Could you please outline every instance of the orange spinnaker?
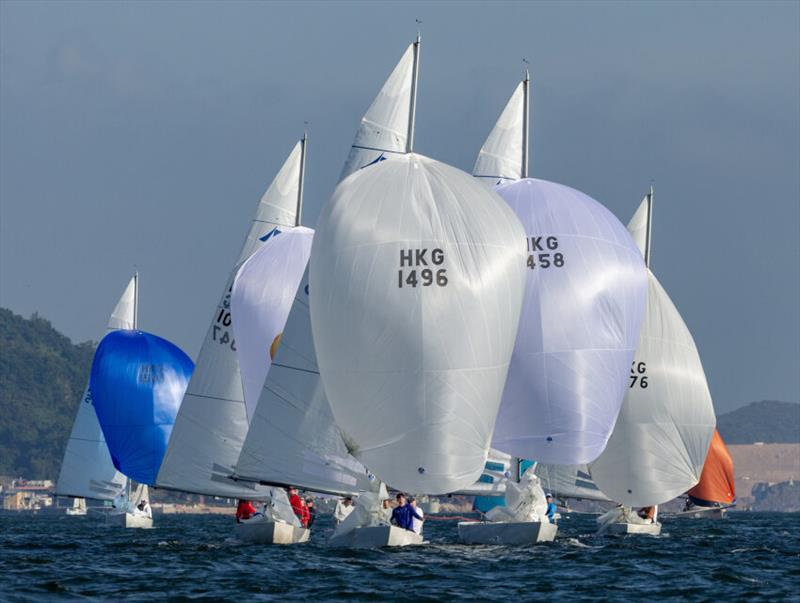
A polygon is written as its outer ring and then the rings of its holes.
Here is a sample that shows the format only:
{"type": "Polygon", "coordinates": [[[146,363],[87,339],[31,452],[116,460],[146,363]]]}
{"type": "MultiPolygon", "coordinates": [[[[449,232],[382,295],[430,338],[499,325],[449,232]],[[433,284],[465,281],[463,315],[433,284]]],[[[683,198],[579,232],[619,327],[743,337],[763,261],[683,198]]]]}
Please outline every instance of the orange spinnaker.
{"type": "Polygon", "coordinates": [[[718,503],[731,504],[735,499],[734,472],[732,459],[719,433],[715,429],[699,483],[688,491],[688,495],[698,502],[718,503]]]}

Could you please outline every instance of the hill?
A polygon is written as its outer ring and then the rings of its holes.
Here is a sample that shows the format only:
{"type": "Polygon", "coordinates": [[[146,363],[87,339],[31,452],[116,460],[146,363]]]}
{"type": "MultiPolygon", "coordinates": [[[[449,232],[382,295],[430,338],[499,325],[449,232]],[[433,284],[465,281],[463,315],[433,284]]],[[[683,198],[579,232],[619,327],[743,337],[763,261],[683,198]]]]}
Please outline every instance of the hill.
{"type": "Polygon", "coordinates": [[[53,328],[50,322],[34,314],[28,320],[7,309],[0,308],[0,332],[2,336],[0,347],[0,475],[23,476],[30,479],[56,479],[63,453],[76,411],[87,381],[95,346],[93,342],[74,344],[66,337],[53,328]]]}
{"type": "Polygon", "coordinates": [[[730,412],[717,416],[717,428],[726,444],[750,444],[758,442],[769,443],[800,443],[800,404],[787,402],[773,401],[761,401],[752,403],[730,412]]]}

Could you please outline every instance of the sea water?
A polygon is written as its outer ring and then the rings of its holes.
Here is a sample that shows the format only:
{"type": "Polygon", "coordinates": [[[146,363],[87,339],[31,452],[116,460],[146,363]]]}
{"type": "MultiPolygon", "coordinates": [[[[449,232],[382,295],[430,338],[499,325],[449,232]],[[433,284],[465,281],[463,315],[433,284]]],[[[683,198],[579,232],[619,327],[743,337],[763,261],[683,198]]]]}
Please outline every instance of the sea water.
{"type": "Polygon", "coordinates": [[[433,601],[466,599],[510,602],[532,599],[642,601],[665,599],[732,601],[800,600],[800,514],[732,513],[725,520],[664,519],[662,536],[595,537],[594,517],[576,514],[562,518],[555,543],[521,547],[458,545],[456,521],[432,518],[425,522],[426,545],[403,549],[359,550],[330,549],[325,543],[333,528],[330,516],[321,516],[309,544],[286,546],[244,545],[236,541],[230,516],[156,515],[154,530],[127,530],[106,523],[102,516],[90,513],[87,517],[0,515],[0,601],[76,600],[187,601],[236,600],[394,600],[433,601]]]}

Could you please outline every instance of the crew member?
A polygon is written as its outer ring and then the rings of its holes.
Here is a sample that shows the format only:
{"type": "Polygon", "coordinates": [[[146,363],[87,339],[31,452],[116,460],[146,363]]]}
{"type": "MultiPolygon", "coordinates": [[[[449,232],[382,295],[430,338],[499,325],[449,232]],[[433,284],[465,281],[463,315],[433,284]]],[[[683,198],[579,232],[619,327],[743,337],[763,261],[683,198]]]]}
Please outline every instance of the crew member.
{"type": "Polygon", "coordinates": [[[304,528],[308,527],[309,515],[309,510],[295,488],[289,487],[287,490],[289,498],[289,502],[295,514],[304,528]]]}
{"type": "Polygon", "coordinates": [[[408,499],[409,513],[411,524],[411,531],[415,532],[416,534],[421,535],[424,518],[424,514],[421,508],[417,508],[416,500],[413,496],[408,499]]]}
{"type": "Polygon", "coordinates": [[[551,524],[555,522],[555,515],[557,512],[557,507],[553,500],[553,495],[549,493],[546,495],[547,505],[546,515],[551,524]]]}
{"type": "Polygon", "coordinates": [[[334,519],[336,526],[347,518],[354,509],[352,497],[348,496],[336,502],[337,503],[334,512],[334,519]]]}
{"type": "Polygon", "coordinates": [[[309,516],[307,524],[308,529],[309,527],[310,529],[316,520],[317,512],[314,502],[313,498],[307,497],[305,501],[309,516]]]}
{"type": "Polygon", "coordinates": [[[240,499],[236,510],[236,522],[240,523],[244,520],[248,520],[252,518],[257,512],[257,511],[251,502],[252,501],[240,499]]]}

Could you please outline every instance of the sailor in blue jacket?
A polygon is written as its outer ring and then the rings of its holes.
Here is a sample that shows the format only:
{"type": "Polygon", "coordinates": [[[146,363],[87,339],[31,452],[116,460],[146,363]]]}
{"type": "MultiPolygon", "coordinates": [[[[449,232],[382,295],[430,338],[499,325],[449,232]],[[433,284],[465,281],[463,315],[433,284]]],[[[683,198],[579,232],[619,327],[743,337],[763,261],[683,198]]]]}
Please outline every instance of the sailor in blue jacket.
{"type": "Polygon", "coordinates": [[[396,526],[413,532],[413,519],[423,520],[423,518],[411,505],[406,503],[406,498],[401,492],[396,495],[397,505],[393,511],[391,517],[391,523],[396,526]]]}
{"type": "Polygon", "coordinates": [[[557,511],[557,507],[553,500],[553,496],[549,492],[546,496],[547,504],[547,508],[546,515],[551,523],[554,523],[554,516],[557,511]]]}

